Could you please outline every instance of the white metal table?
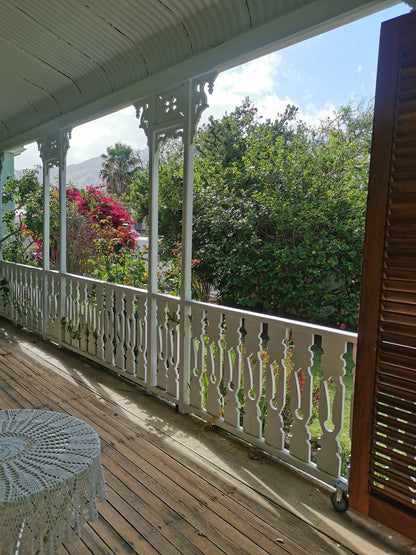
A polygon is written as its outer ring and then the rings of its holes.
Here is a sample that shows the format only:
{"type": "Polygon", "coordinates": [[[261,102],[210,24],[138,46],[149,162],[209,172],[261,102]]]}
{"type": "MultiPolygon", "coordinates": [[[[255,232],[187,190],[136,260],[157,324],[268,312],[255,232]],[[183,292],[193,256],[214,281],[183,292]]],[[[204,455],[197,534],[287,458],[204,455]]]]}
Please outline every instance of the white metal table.
{"type": "Polygon", "coordinates": [[[102,470],[100,441],[95,431],[83,421],[62,413],[39,410],[14,409],[0,411],[0,554],[31,553],[57,553],[62,543],[72,541],[80,537],[80,531],[84,522],[96,520],[98,515],[96,503],[105,499],[106,493],[102,470]]]}

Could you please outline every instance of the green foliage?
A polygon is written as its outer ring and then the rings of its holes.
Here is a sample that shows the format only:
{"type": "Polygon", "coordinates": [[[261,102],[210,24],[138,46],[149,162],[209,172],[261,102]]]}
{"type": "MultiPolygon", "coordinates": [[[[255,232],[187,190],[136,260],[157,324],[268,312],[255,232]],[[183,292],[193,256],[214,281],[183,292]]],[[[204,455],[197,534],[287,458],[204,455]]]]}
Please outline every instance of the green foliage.
{"type": "MultiPolygon", "coordinates": [[[[6,224],[8,240],[2,247],[3,259],[20,263],[39,265],[39,260],[37,256],[37,248],[39,247],[43,231],[43,196],[42,187],[39,182],[36,173],[36,169],[24,171],[22,178],[18,179],[8,178],[3,188],[3,206],[12,203],[15,208],[9,210],[3,214],[3,223],[6,224]]],[[[51,225],[51,233],[57,226],[57,220],[52,220],[51,225]]]]}
{"type": "MultiPolygon", "coordinates": [[[[343,323],[352,328],[356,322],[358,305],[362,244],[363,240],[371,119],[370,113],[356,113],[349,107],[342,109],[318,129],[311,129],[294,121],[294,115],[272,122],[261,123],[253,118],[251,128],[246,128],[244,155],[224,165],[222,156],[200,157],[194,215],[194,254],[202,261],[196,270],[217,287],[224,304],[338,325],[343,323]],[[360,133],[355,129],[360,121],[360,133]],[[361,123],[361,118],[366,118],[365,125],[361,123]]],[[[203,134],[214,132],[209,123],[203,134]]]]}
{"type": "MultiPolygon", "coordinates": [[[[241,106],[219,120],[213,118],[197,133],[196,144],[193,233],[193,257],[200,261],[193,273],[201,282],[215,287],[223,304],[355,329],[357,323],[368,170],[372,122],[372,106],[342,107],[318,127],[311,127],[298,120],[297,108],[290,106],[274,120],[262,121],[253,105],[247,98],[241,106]]],[[[162,154],[159,195],[159,232],[163,237],[164,254],[172,252],[181,240],[182,206],[182,157],[178,147],[171,143],[167,152],[162,154]]],[[[131,188],[130,204],[137,218],[145,218],[148,210],[147,174],[137,174],[131,188]]]]}
{"type": "Polygon", "coordinates": [[[106,227],[101,229],[94,243],[94,251],[91,257],[88,261],[90,265],[89,276],[104,281],[138,287],[143,287],[147,280],[147,266],[138,249],[132,249],[126,246],[120,246],[120,239],[116,231],[111,227],[106,227]]]}

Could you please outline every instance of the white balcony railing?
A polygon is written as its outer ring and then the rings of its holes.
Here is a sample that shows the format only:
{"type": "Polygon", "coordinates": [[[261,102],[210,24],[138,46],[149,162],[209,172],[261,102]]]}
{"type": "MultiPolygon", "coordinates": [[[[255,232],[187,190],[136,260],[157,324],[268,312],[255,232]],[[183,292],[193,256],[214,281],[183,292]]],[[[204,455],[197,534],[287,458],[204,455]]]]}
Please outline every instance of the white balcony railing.
{"type": "Polygon", "coordinates": [[[198,302],[184,302],[177,298],[161,294],[150,295],[147,291],[70,275],[61,276],[56,272],[1,261],[0,266],[0,307],[2,315],[105,366],[164,398],[291,464],[331,484],[340,476],[342,463],[348,452],[348,438],[343,443],[343,452],[339,439],[350,417],[344,413],[345,391],[344,376],[348,366],[348,381],[352,383],[353,356],[357,338],[355,334],[299,322],[198,302]],[[156,326],[148,325],[148,304],[154,301],[157,308],[156,326]],[[184,325],[180,313],[190,315],[190,325],[184,325]]]}

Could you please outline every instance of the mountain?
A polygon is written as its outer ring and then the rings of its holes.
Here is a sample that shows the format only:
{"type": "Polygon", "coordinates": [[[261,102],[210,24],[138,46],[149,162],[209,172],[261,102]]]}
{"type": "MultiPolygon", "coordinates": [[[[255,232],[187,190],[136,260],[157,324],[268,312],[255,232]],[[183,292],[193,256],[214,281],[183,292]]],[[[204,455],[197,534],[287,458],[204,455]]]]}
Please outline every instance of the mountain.
{"type": "MultiPolygon", "coordinates": [[[[80,163],[67,165],[66,175],[67,185],[72,184],[79,188],[84,189],[86,186],[91,185],[96,186],[104,181],[100,178],[99,173],[102,167],[103,159],[100,157],[95,157],[80,163]]],[[[55,167],[50,170],[50,181],[52,185],[57,184],[58,178],[58,168],[55,167]]],[[[139,154],[144,163],[147,163],[148,157],[148,150],[139,150],[139,154]]],[[[22,173],[21,171],[14,171],[17,178],[21,177],[22,173]]],[[[42,179],[42,170],[39,170],[39,178],[42,179]]]]}
{"type": "MultiPolygon", "coordinates": [[[[103,160],[101,157],[95,157],[80,163],[68,165],[66,174],[67,184],[72,184],[80,188],[84,188],[89,185],[95,186],[103,182],[102,178],[100,178],[99,173],[101,169],[103,160]]],[[[58,177],[58,171],[56,167],[51,170],[51,182],[57,181],[58,177]]]]}

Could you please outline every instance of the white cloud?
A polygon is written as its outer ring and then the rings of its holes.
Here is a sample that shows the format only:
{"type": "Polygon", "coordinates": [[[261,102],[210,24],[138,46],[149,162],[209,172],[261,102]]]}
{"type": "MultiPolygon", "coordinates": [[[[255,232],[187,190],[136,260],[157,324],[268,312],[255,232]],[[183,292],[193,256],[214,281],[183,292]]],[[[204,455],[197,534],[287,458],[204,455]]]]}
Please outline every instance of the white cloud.
{"type": "Polygon", "coordinates": [[[38,150],[37,143],[33,143],[25,146],[25,151],[21,154],[15,158],[15,169],[20,170],[26,169],[28,168],[32,168],[36,165],[41,165],[42,162],[39,156],[39,152],[38,150]]]}
{"type": "Polygon", "coordinates": [[[247,96],[253,101],[262,116],[266,118],[275,118],[277,114],[283,112],[288,103],[293,103],[289,97],[279,97],[276,92],[279,88],[279,78],[283,77],[298,80],[299,76],[297,72],[285,63],[284,56],[278,52],[258,59],[219,74],[214,85],[213,94],[208,98],[209,107],[204,114],[201,123],[205,123],[210,115],[218,119],[226,112],[230,113],[235,107],[240,105],[247,96]]]}
{"type": "Polygon", "coordinates": [[[308,102],[305,106],[299,113],[299,118],[305,122],[311,125],[316,125],[321,121],[333,116],[337,108],[332,102],[326,102],[322,107],[316,107],[312,102],[308,102]]]}
{"type": "Polygon", "coordinates": [[[278,82],[279,68],[283,73],[283,56],[279,53],[275,53],[270,55],[254,60],[236,68],[221,73],[217,78],[214,90],[220,93],[225,90],[230,93],[247,96],[253,95],[257,96],[272,91],[276,86],[278,82]]]}
{"type": "Polygon", "coordinates": [[[108,146],[112,146],[117,142],[127,143],[136,149],[142,149],[146,148],[146,138],[144,132],[139,126],[139,121],[136,117],[134,107],[129,107],[122,110],[80,126],[73,129],[71,140],[71,147],[68,152],[68,164],[74,164],[98,156],[105,153],[108,146]]]}
{"type": "MultiPolygon", "coordinates": [[[[75,164],[92,158],[97,157],[106,152],[106,148],[113,145],[117,142],[122,142],[130,145],[136,149],[145,149],[147,146],[145,134],[139,126],[139,121],[136,117],[135,110],[132,106],[122,110],[74,128],[71,135],[70,146],[67,157],[67,164],[75,164]]],[[[19,170],[27,168],[31,168],[35,165],[41,165],[41,161],[36,142],[26,146],[26,151],[15,159],[15,168],[19,170]]]]}
{"type": "Polygon", "coordinates": [[[283,114],[288,104],[292,105],[295,104],[289,97],[281,98],[274,94],[263,97],[257,105],[259,112],[264,118],[268,118],[272,120],[276,119],[277,114],[283,114]]]}

